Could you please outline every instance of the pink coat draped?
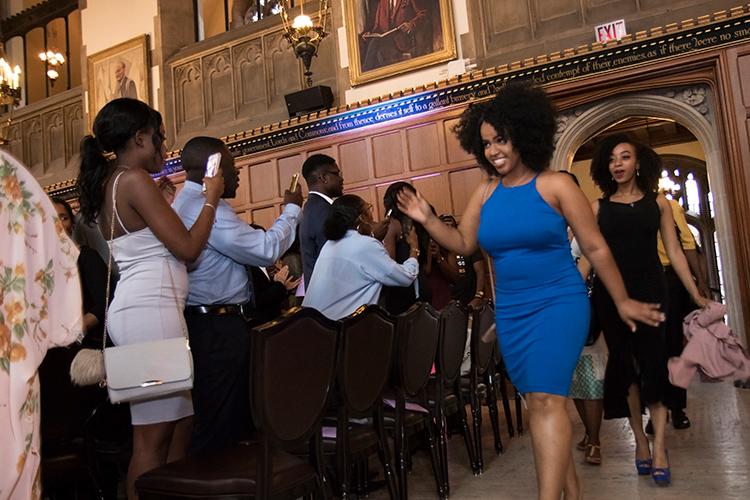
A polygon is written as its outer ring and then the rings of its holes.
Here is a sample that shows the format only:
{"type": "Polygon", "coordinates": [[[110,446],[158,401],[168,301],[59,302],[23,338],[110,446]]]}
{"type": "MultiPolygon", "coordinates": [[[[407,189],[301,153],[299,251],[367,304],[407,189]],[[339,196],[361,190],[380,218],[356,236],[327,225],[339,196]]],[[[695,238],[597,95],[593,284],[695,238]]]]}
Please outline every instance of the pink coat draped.
{"type": "Polygon", "coordinates": [[[705,380],[715,381],[750,378],[750,358],[737,337],[723,321],[727,309],[724,305],[712,302],[708,307],[691,312],[683,319],[683,332],[688,341],[681,356],[671,358],[668,363],[670,383],[686,389],[698,369],[705,380]]]}

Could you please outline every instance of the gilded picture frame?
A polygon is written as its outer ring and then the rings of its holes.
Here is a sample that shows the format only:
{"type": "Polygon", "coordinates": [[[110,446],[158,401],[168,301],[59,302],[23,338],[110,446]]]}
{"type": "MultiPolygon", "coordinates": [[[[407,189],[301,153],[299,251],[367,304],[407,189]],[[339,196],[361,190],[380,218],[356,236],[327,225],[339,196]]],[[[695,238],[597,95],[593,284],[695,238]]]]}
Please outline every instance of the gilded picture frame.
{"type": "Polygon", "coordinates": [[[107,102],[120,97],[129,97],[138,99],[148,104],[151,103],[151,91],[149,55],[149,35],[144,34],[89,56],[87,60],[88,102],[89,123],[92,124],[97,113],[107,102]]]}
{"type": "Polygon", "coordinates": [[[349,65],[350,83],[354,86],[387,78],[451,60],[457,57],[451,0],[344,0],[349,65]]]}

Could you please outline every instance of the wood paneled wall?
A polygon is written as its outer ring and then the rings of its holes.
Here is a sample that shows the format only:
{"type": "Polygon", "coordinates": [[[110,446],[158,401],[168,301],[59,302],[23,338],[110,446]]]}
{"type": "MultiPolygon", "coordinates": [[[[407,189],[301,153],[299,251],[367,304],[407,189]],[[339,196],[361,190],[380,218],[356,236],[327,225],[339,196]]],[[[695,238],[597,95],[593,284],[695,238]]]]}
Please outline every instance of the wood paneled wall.
{"type": "Polygon", "coordinates": [[[10,129],[8,150],[25,164],[42,185],[47,185],[77,177],[78,169],[71,160],[77,155],[84,128],[83,104],[80,87],[78,87],[42,101],[25,107],[13,113],[13,120],[10,129]]]}
{"type": "Polygon", "coordinates": [[[476,56],[479,67],[488,67],[526,59],[587,44],[595,40],[594,27],[599,24],[625,18],[628,33],[633,33],[730,8],[745,3],[737,0],[508,0],[475,0],[467,3],[472,27],[470,35],[477,52],[476,56]]]}
{"type": "MultiPolygon", "coordinates": [[[[382,201],[388,185],[399,180],[409,180],[435,207],[438,213],[452,213],[460,216],[483,174],[472,157],[462,150],[452,131],[462,108],[443,111],[428,117],[420,117],[409,121],[305,143],[270,153],[240,159],[236,162],[240,170],[240,187],[232,204],[244,219],[268,227],[279,214],[284,190],[288,187],[293,173],[301,171],[304,160],[312,154],[321,153],[335,158],[344,175],[345,192],[358,195],[375,206],[375,217],[384,217],[382,201]]],[[[179,184],[184,176],[180,174],[173,179],[179,184]]],[[[307,188],[303,180],[302,187],[306,196],[307,188]]]]}

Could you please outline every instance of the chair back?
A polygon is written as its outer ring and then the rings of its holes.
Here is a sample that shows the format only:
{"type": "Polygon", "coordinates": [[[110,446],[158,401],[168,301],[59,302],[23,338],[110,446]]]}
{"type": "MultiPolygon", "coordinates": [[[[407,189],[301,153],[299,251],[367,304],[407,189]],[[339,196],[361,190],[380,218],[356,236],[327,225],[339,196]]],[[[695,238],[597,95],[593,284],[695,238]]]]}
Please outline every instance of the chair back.
{"type": "Polygon", "coordinates": [[[251,406],[254,425],[268,439],[288,448],[297,446],[308,440],[314,431],[319,427],[335,371],[337,346],[340,323],[328,319],[314,309],[302,308],[293,311],[276,320],[253,329],[251,333],[251,406]]]}
{"type": "Polygon", "coordinates": [[[369,305],[359,309],[347,318],[342,319],[337,378],[340,396],[350,412],[357,414],[370,413],[376,403],[380,404],[382,393],[390,373],[395,332],[394,318],[378,305],[369,305]]]}
{"type": "Polygon", "coordinates": [[[467,337],[468,319],[468,311],[460,302],[453,300],[440,311],[439,326],[439,338],[436,364],[437,372],[448,382],[452,382],[459,374],[465,351],[467,337]]]}
{"type": "Polygon", "coordinates": [[[397,317],[396,330],[396,358],[394,368],[395,379],[393,382],[401,387],[407,395],[416,395],[427,383],[435,357],[438,341],[438,314],[431,305],[421,302],[411,306],[407,311],[397,317]]]}
{"type": "Polygon", "coordinates": [[[472,364],[476,366],[479,374],[483,374],[494,359],[494,353],[496,348],[497,342],[483,342],[482,337],[488,330],[495,327],[495,320],[494,307],[490,301],[484,300],[479,308],[473,310],[472,315],[471,348],[471,358],[472,364]]]}

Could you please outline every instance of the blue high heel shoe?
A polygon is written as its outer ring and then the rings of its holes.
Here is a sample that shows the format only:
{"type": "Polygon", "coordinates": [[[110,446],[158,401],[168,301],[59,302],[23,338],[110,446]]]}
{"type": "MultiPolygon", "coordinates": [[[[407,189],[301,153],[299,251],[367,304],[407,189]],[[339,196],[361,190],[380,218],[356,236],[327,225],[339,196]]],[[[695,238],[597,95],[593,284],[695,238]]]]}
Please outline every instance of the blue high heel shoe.
{"type": "Polygon", "coordinates": [[[668,486],[671,482],[671,469],[670,471],[668,452],[669,451],[665,450],[665,454],[667,461],[667,467],[663,468],[658,468],[652,467],[651,471],[651,475],[656,485],[661,486],[668,486]]]}
{"type": "Polygon", "coordinates": [[[647,459],[635,459],[635,464],[637,471],[638,475],[647,475],[652,474],[652,459],[651,458],[647,459]]]}

